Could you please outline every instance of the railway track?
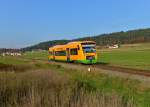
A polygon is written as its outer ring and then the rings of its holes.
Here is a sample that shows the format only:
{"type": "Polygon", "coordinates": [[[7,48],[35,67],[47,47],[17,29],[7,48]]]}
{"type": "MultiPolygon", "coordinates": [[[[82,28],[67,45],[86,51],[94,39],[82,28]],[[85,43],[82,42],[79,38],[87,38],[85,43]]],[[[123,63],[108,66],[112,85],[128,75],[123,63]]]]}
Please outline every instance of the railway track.
{"type": "MultiPolygon", "coordinates": [[[[143,76],[150,77],[150,70],[145,70],[130,68],[122,67],[110,65],[106,63],[101,63],[90,65],[81,64],[77,63],[69,63],[70,64],[76,65],[80,65],[90,67],[102,69],[107,70],[113,71],[117,72],[126,73],[130,74],[143,76]]],[[[69,64],[67,63],[69,62],[62,62],[60,63],[64,63],[69,64]]],[[[33,59],[36,60],[40,60],[38,59],[33,59]]],[[[42,60],[45,61],[47,60],[42,60]]],[[[53,61],[56,62],[58,61],[53,61]]]]}
{"type": "MultiPolygon", "coordinates": [[[[76,63],[70,63],[68,64],[78,65],[85,66],[86,67],[87,65],[87,69],[89,67],[101,69],[106,70],[117,72],[125,73],[135,75],[143,76],[150,77],[150,70],[146,70],[138,69],[130,68],[115,66],[112,65],[101,63],[89,65],[82,64],[76,63]]],[[[66,62],[60,62],[63,63],[68,63],[66,62]]]]}
{"type": "Polygon", "coordinates": [[[127,68],[123,67],[115,66],[104,64],[94,64],[96,65],[91,65],[92,67],[97,68],[108,70],[120,72],[125,73],[131,74],[144,76],[149,77],[150,77],[150,71],[148,70],[144,70],[131,68],[127,68]]]}

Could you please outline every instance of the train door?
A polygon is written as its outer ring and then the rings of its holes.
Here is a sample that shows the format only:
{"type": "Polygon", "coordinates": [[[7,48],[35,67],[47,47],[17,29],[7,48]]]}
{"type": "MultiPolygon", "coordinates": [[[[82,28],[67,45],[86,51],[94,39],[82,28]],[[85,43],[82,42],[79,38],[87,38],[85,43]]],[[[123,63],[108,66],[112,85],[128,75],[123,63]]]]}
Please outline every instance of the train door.
{"type": "Polygon", "coordinates": [[[67,48],[66,51],[67,60],[69,63],[70,59],[70,55],[69,48],[67,48]]]}
{"type": "Polygon", "coordinates": [[[55,51],[53,49],[53,60],[55,60],[55,51]]]}

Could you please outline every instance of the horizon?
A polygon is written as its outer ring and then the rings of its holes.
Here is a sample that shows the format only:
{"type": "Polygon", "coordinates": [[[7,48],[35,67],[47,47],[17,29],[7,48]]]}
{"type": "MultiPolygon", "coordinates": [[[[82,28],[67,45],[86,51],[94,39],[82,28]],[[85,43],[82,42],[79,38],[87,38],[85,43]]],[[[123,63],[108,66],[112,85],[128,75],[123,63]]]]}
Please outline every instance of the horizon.
{"type": "MultiPolygon", "coordinates": [[[[51,41],[55,41],[59,40],[57,41],[62,40],[68,40],[69,41],[82,38],[91,37],[97,36],[101,36],[105,34],[107,35],[108,34],[116,33],[121,32],[123,31],[115,31],[117,32],[109,32],[96,35],[90,36],[86,36],[77,38],[69,39],[60,39],[48,40],[51,41]]],[[[40,42],[27,46],[19,48],[0,48],[1,49],[20,49],[29,47],[40,44],[40,43],[49,42],[47,41],[40,41],[40,42]]],[[[122,32],[134,31],[135,30],[139,30],[150,29],[150,28],[140,28],[138,29],[133,29],[124,31],[122,32]]]]}
{"type": "Polygon", "coordinates": [[[79,0],[74,1],[72,0],[64,0],[60,1],[56,0],[46,0],[42,1],[38,0],[29,0],[23,1],[15,0],[13,1],[9,0],[1,1],[0,4],[1,19],[0,22],[0,35],[1,39],[0,44],[0,48],[22,48],[40,43],[46,41],[66,39],[68,40],[90,36],[93,36],[110,33],[124,31],[140,29],[150,28],[150,14],[148,14],[150,7],[149,8],[150,1],[146,0],[140,0],[138,1],[134,0],[132,1],[128,0],[124,1],[114,0],[105,1],[93,0],[94,1],[86,0],[81,1],[79,0]]]}

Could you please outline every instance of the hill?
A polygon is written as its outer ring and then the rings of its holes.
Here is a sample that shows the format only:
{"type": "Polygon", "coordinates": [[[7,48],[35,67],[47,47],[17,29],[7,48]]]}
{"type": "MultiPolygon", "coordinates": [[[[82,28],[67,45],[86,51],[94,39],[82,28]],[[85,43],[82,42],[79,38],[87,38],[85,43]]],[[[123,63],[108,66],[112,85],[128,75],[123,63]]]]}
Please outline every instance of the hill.
{"type": "Polygon", "coordinates": [[[95,36],[92,36],[86,37],[70,40],[56,40],[44,42],[42,42],[36,45],[28,47],[21,49],[24,51],[29,51],[35,49],[42,49],[46,50],[50,47],[58,44],[65,44],[71,41],[86,40],[92,40],[96,42],[98,44],[96,45],[106,46],[104,45],[117,44],[115,43],[120,44],[124,44],[135,43],[139,43],[150,42],[150,28],[146,28],[148,29],[142,29],[132,30],[124,32],[125,31],[111,33],[107,34],[103,34],[95,36]]]}

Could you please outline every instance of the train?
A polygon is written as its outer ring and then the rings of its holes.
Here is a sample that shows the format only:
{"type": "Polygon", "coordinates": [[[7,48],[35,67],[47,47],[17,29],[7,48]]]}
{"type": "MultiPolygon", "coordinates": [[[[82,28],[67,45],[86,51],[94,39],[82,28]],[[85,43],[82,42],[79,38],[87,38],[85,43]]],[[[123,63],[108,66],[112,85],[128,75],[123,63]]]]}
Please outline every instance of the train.
{"type": "Polygon", "coordinates": [[[64,45],[57,45],[49,48],[49,54],[48,59],[51,60],[58,61],[73,62],[81,63],[86,64],[93,64],[97,63],[97,55],[96,46],[96,42],[92,41],[72,41],[74,42],[70,42],[64,45]]]}

